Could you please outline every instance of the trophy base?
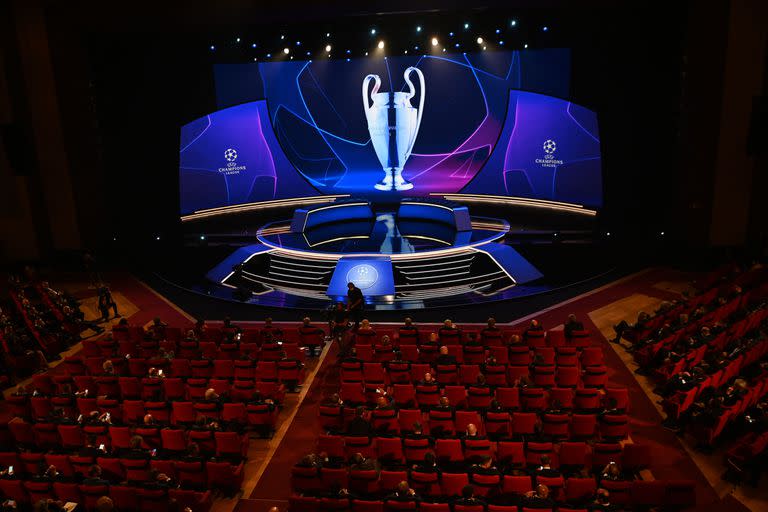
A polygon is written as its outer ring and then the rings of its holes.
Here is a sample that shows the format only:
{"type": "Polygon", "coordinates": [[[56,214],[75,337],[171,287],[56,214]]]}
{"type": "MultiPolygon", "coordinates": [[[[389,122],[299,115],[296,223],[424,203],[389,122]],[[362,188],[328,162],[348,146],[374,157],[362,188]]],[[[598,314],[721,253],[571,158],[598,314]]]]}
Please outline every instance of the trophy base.
{"type": "Polygon", "coordinates": [[[414,187],[413,183],[409,182],[402,177],[402,169],[394,169],[394,186],[395,190],[400,191],[410,190],[414,187]]]}
{"type": "Polygon", "coordinates": [[[394,178],[391,170],[385,170],[385,176],[382,181],[378,183],[374,186],[376,190],[386,191],[390,191],[395,190],[394,178]]]}

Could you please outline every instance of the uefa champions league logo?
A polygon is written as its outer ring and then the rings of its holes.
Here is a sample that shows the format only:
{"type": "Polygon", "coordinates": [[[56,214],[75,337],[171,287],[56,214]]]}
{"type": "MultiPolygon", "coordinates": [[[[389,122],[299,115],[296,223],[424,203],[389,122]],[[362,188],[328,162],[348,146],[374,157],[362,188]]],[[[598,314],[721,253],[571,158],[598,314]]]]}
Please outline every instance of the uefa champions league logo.
{"type": "Polygon", "coordinates": [[[224,158],[227,162],[226,167],[219,167],[218,170],[220,173],[228,176],[233,175],[238,175],[241,171],[245,171],[247,167],[243,164],[239,165],[235,162],[238,158],[238,154],[236,149],[229,147],[224,152],[224,158]]]}
{"type": "Polygon", "coordinates": [[[562,159],[555,159],[554,154],[557,149],[557,143],[552,139],[548,139],[543,142],[542,147],[544,153],[544,158],[535,158],[535,163],[540,165],[542,167],[556,168],[564,163],[562,159]]]}
{"type": "Polygon", "coordinates": [[[361,264],[353,267],[349,270],[346,276],[346,281],[354,283],[360,290],[369,288],[377,282],[378,278],[378,271],[373,266],[366,264],[361,264]]]}

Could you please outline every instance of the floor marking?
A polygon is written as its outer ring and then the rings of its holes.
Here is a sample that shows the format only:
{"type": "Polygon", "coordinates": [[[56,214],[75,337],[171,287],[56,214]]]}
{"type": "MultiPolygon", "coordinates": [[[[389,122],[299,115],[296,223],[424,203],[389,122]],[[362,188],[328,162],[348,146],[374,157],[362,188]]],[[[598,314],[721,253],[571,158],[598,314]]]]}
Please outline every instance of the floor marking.
{"type": "Polygon", "coordinates": [[[157,291],[149,285],[144,282],[140,280],[136,279],[136,281],[146,288],[179,313],[186,318],[192,322],[196,322],[196,319],[157,291]]]}

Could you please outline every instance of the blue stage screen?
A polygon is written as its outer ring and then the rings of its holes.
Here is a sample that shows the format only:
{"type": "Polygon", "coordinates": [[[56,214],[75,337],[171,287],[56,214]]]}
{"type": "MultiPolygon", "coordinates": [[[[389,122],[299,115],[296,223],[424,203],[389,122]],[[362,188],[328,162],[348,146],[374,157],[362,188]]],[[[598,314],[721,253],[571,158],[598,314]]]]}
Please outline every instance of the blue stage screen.
{"type": "MultiPolygon", "coordinates": [[[[414,187],[394,193],[397,197],[426,196],[432,193],[465,193],[518,196],[577,203],[596,208],[602,204],[600,148],[596,113],[556,97],[568,95],[569,53],[566,49],[537,51],[454,54],[315,61],[288,61],[216,66],[217,97],[223,109],[182,127],[180,158],[181,213],[186,214],[203,209],[267,200],[328,194],[346,194],[375,199],[392,199],[392,192],[374,188],[385,175],[384,166],[402,167],[402,177],[414,187]],[[389,109],[403,113],[403,147],[412,144],[410,155],[393,149],[394,139],[387,143],[372,120],[378,116],[375,101],[367,118],[363,97],[363,81],[367,75],[376,75],[380,82],[378,93],[413,109],[389,109]],[[418,69],[425,79],[423,92],[416,71],[407,75],[414,86],[410,99],[404,97],[410,87],[403,75],[410,66],[418,69]]],[[[366,90],[366,104],[370,106],[374,78],[366,90]]]]}

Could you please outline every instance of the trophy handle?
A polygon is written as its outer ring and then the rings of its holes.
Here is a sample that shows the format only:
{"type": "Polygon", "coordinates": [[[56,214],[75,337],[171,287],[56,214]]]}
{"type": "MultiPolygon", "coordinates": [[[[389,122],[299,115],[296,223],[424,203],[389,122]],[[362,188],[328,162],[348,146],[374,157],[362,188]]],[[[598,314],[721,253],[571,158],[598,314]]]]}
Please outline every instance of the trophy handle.
{"type": "Polygon", "coordinates": [[[368,89],[371,79],[375,81],[371,95],[375,94],[379,91],[381,84],[381,80],[379,76],[372,74],[368,74],[364,79],[362,86],[362,96],[367,120],[369,117],[369,112],[371,108],[369,104],[369,97],[368,89]]]}
{"type": "Polygon", "coordinates": [[[415,139],[420,127],[423,113],[425,97],[425,80],[422,71],[415,67],[408,67],[404,73],[404,78],[409,88],[408,102],[415,94],[415,88],[409,77],[411,72],[415,72],[419,79],[421,93],[417,115],[416,127],[413,131],[412,139],[411,139],[409,147],[412,149],[415,142],[415,139]]]}

